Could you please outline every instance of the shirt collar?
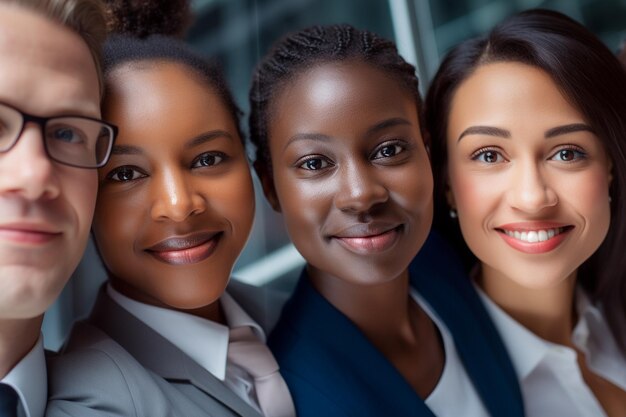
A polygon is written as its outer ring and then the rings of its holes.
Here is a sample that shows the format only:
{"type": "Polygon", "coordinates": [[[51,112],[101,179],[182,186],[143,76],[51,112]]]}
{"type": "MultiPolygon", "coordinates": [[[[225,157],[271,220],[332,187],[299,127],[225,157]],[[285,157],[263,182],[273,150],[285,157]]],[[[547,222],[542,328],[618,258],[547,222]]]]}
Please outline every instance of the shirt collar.
{"type": "Polygon", "coordinates": [[[550,349],[550,343],[538,337],[516,321],[497,305],[484,293],[480,287],[474,285],[501,336],[518,375],[521,380],[525,379],[537,366],[547,354],[550,349]]]}
{"type": "MultiPolygon", "coordinates": [[[[572,334],[572,341],[579,350],[585,353],[586,362],[594,372],[620,387],[626,387],[626,359],[619,348],[607,324],[601,309],[593,305],[586,294],[581,288],[577,287],[576,292],[576,306],[579,318],[572,334]]],[[[481,287],[475,286],[503,339],[520,380],[524,380],[539,364],[552,349],[563,348],[571,352],[575,358],[574,351],[540,338],[520,324],[499,307],[483,292],[481,287]]]]}
{"type": "Polygon", "coordinates": [[[225,379],[229,336],[229,328],[244,326],[250,326],[259,338],[265,343],[265,335],[262,329],[237,303],[229,294],[225,293],[219,298],[228,326],[175,310],[145,304],[129,298],[120,293],[109,284],[107,284],[107,293],[117,303],[131,314],[169,341],[217,378],[223,381],[225,379]]]}
{"type": "Polygon", "coordinates": [[[582,289],[578,289],[576,298],[579,320],[574,329],[572,339],[577,348],[585,353],[586,360],[590,368],[596,373],[620,387],[626,390],[626,358],[620,349],[605,319],[601,306],[595,306],[582,289]]]}
{"type": "Polygon", "coordinates": [[[47,398],[47,376],[43,343],[43,338],[41,333],[35,345],[29,352],[0,382],[4,383],[14,388],[18,395],[26,417],[35,417],[44,415],[47,398]]]}

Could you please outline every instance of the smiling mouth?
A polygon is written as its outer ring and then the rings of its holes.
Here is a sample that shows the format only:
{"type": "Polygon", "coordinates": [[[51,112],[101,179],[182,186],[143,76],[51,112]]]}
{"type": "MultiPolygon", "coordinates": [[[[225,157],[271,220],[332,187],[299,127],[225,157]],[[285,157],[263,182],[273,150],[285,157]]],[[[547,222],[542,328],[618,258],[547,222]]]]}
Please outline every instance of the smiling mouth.
{"type": "Polygon", "coordinates": [[[358,236],[335,236],[334,238],[347,249],[358,254],[371,254],[383,252],[391,248],[397,241],[401,233],[403,226],[400,225],[389,230],[377,234],[358,236]]]}
{"type": "Polygon", "coordinates": [[[514,231],[512,230],[496,229],[515,239],[525,242],[530,243],[543,242],[548,240],[562,233],[568,229],[572,229],[572,226],[565,226],[567,227],[549,228],[551,229],[532,230],[528,231],[524,230],[520,231],[516,230],[514,231]]]}
{"type": "Polygon", "coordinates": [[[574,226],[568,225],[566,226],[531,230],[523,229],[514,229],[495,228],[505,242],[515,249],[525,253],[536,254],[549,252],[558,247],[565,239],[574,226]]]}
{"type": "Polygon", "coordinates": [[[166,240],[146,250],[146,252],[158,260],[170,265],[184,265],[198,263],[210,257],[214,252],[223,234],[224,233],[220,232],[219,233],[203,234],[199,236],[188,238],[174,238],[166,240]]]}

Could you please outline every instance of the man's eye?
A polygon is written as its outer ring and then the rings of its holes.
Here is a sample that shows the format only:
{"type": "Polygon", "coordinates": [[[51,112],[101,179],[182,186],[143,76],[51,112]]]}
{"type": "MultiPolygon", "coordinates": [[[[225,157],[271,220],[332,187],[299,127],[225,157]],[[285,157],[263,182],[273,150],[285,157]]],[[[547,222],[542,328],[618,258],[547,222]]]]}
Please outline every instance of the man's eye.
{"type": "Polygon", "coordinates": [[[84,134],[80,130],[70,127],[58,127],[48,131],[48,138],[58,141],[69,143],[80,143],[84,142],[84,134]]]}

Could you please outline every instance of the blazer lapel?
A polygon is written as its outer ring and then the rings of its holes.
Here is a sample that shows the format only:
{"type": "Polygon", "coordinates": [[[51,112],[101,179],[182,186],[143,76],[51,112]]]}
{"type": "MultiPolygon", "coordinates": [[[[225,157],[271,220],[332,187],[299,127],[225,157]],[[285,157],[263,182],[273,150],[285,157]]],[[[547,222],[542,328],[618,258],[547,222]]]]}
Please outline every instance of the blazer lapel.
{"type": "Polygon", "coordinates": [[[104,286],[100,291],[91,315],[89,321],[106,333],[126,350],[145,367],[167,380],[180,381],[187,381],[243,417],[260,417],[260,414],[211,374],[171,343],[116,303],[106,293],[104,286]]]}
{"type": "Polygon", "coordinates": [[[453,337],[460,357],[469,376],[487,408],[492,416],[524,417],[524,413],[522,397],[517,377],[505,347],[495,327],[477,294],[451,248],[435,234],[432,233],[426,243],[410,266],[411,284],[428,302],[445,323],[453,337]]]}
{"type": "MultiPolygon", "coordinates": [[[[283,312],[284,319],[297,321],[297,328],[302,329],[329,353],[328,357],[318,359],[326,363],[331,357],[338,372],[337,378],[344,378],[341,383],[335,381],[332,385],[333,397],[356,400],[351,405],[355,415],[383,415],[429,417],[435,416],[404,378],[382,354],[349,319],[327,301],[314,289],[304,271],[293,296],[283,312]],[[361,401],[375,393],[376,402],[361,401]],[[364,408],[362,412],[357,411],[359,407],[364,408]]],[[[328,385],[328,381],[320,380],[312,382],[314,386],[322,387],[328,385]]],[[[318,377],[314,371],[306,376],[314,379],[318,377]]]]}

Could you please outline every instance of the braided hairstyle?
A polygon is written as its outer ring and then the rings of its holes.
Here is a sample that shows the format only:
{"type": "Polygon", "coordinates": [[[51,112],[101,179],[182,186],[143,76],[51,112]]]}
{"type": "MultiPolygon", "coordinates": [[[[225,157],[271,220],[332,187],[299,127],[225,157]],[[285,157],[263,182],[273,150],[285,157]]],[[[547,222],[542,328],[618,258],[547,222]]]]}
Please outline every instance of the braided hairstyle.
{"type": "Polygon", "coordinates": [[[250,109],[249,124],[251,141],[256,147],[256,167],[263,170],[271,177],[271,160],[268,142],[268,124],[272,117],[271,105],[273,98],[278,96],[284,87],[292,80],[312,67],[328,63],[355,60],[367,63],[393,77],[406,88],[408,93],[413,95],[417,105],[420,128],[422,125],[422,105],[415,68],[400,56],[394,43],[366,30],[359,30],[348,24],[325,26],[315,26],[289,34],[274,44],[271,50],[259,63],[254,73],[250,94],[250,109]]]}
{"type": "Polygon", "coordinates": [[[110,81],[110,75],[115,69],[125,65],[134,65],[143,68],[157,66],[164,63],[172,63],[179,64],[190,70],[200,83],[218,95],[233,118],[240,138],[245,143],[240,124],[241,111],[237,105],[227,84],[221,68],[214,62],[208,60],[193,50],[181,40],[172,36],[182,34],[190,21],[188,0],[171,1],[125,0],[109,0],[107,7],[108,27],[114,30],[104,45],[103,55],[103,69],[106,86],[110,81]]]}

